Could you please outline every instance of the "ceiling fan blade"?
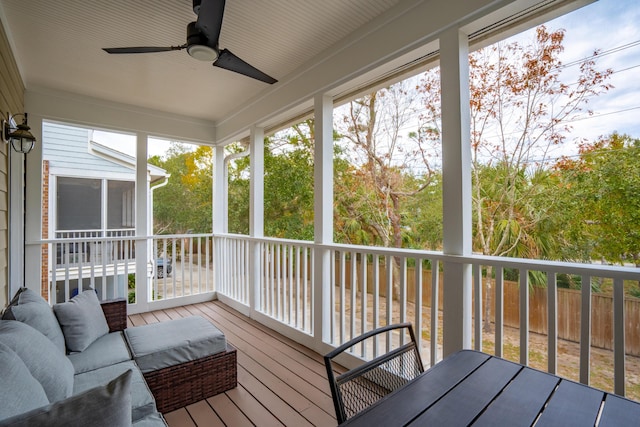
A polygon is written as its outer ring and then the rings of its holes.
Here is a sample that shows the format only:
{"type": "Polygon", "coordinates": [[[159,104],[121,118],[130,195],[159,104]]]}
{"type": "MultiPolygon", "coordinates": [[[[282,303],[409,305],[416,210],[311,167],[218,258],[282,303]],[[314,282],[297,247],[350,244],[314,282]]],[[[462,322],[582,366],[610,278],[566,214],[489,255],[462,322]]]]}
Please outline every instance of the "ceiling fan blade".
{"type": "Polygon", "coordinates": [[[247,63],[226,49],[220,51],[218,59],[212,65],[231,71],[239,73],[244,75],[264,82],[270,84],[276,83],[278,81],[247,63]]]}
{"type": "Polygon", "coordinates": [[[198,17],[196,23],[196,27],[200,32],[204,34],[207,39],[207,44],[212,47],[217,49],[221,30],[225,5],[225,0],[202,0],[200,6],[198,17]]]}
{"type": "Polygon", "coordinates": [[[148,53],[161,52],[179,50],[186,48],[186,44],[181,46],[159,47],[132,47],[110,48],[103,48],[104,51],[111,54],[127,54],[148,53]]]}

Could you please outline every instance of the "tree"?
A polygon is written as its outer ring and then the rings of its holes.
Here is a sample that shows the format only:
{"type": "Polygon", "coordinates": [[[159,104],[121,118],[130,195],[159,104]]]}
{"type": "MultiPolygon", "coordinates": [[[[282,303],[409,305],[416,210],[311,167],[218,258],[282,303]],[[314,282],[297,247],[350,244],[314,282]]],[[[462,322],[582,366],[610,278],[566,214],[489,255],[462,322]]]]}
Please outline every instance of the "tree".
{"type": "Polygon", "coordinates": [[[564,158],[555,166],[559,176],[559,185],[566,192],[567,198],[580,201],[571,205],[570,215],[562,224],[562,230],[565,240],[572,243],[574,252],[585,251],[588,259],[603,259],[610,263],[623,264],[632,261],[636,267],[640,267],[640,139],[634,139],[629,136],[614,133],[609,136],[582,145],[578,159],[564,158]]]}
{"type": "Polygon", "coordinates": [[[402,131],[410,124],[416,113],[416,92],[409,81],[403,81],[351,102],[341,111],[342,116],[336,124],[341,140],[342,153],[352,166],[336,178],[336,192],[341,198],[338,204],[342,214],[338,224],[358,231],[359,235],[355,240],[364,243],[376,243],[386,247],[402,247],[407,237],[404,202],[424,190],[432,183],[433,171],[430,162],[421,154],[425,149],[420,140],[413,138],[403,138],[402,131]],[[355,219],[361,225],[355,228],[355,219]]]}
{"type": "Polygon", "coordinates": [[[159,166],[171,174],[167,185],[154,191],[154,234],[177,233],[184,233],[190,230],[196,233],[210,232],[212,228],[212,194],[211,190],[212,180],[212,148],[205,146],[199,146],[194,150],[186,144],[173,142],[165,158],[155,156],[149,159],[149,163],[159,166]]]}
{"type": "MultiPolygon", "coordinates": [[[[499,43],[472,53],[469,58],[470,68],[470,90],[474,244],[474,249],[485,255],[546,257],[549,239],[539,233],[546,228],[542,225],[560,207],[555,204],[544,206],[531,202],[545,189],[544,170],[549,163],[553,148],[563,142],[571,129],[570,122],[588,103],[589,98],[611,88],[607,81],[613,70],[598,71],[593,58],[582,61],[575,83],[568,83],[562,80],[563,67],[559,57],[563,49],[564,30],[548,31],[544,25],[536,29],[535,37],[531,44],[524,46],[517,42],[507,44],[499,43]]],[[[439,141],[440,101],[437,70],[426,73],[421,85],[425,108],[422,118],[423,137],[439,141]]],[[[489,313],[493,272],[489,268],[485,282],[486,305],[485,328],[491,329],[489,313]]]]}
{"type": "MultiPolygon", "coordinates": [[[[264,139],[264,189],[264,231],[266,236],[300,240],[313,240],[313,166],[314,122],[312,118],[302,122],[264,139]]],[[[229,231],[234,233],[248,234],[250,166],[248,156],[229,163],[229,231]]],[[[233,151],[238,148],[230,147],[233,151]]]]}

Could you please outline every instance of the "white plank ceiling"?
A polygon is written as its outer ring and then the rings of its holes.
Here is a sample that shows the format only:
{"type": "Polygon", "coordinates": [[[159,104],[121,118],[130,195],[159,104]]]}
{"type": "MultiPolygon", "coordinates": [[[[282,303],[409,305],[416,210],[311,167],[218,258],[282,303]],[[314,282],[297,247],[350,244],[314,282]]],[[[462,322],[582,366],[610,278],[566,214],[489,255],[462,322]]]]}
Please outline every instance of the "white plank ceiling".
{"type": "MultiPolygon", "coordinates": [[[[129,55],[110,55],[102,51],[103,47],[183,45],[186,41],[186,25],[196,19],[191,0],[114,0],[102,1],[72,0],[0,0],[0,16],[14,46],[17,59],[26,87],[58,90],[216,122],[269,87],[264,83],[193,59],[184,51],[129,55]]],[[[219,45],[284,83],[288,74],[323,51],[339,45],[341,40],[397,4],[401,0],[227,0],[219,45]]]]}

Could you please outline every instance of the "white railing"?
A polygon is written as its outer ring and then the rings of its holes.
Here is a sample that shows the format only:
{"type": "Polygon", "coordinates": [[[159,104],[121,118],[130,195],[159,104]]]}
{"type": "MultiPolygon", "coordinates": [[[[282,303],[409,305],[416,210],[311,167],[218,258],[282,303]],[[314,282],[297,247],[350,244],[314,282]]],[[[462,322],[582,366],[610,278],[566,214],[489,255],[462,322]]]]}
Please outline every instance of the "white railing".
{"type": "Polygon", "coordinates": [[[151,260],[155,267],[151,280],[152,284],[152,291],[151,300],[156,301],[196,295],[214,291],[213,260],[213,239],[211,235],[201,234],[183,234],[185,235],[155,236],[153,239],[151,260]]]}
{"type": "MultiPolygon", "coordinates": [[[[625,325],[640,325],[640,319],[627,319],[628,301],[624,294],[625,281],[640,282],[640,269],[591,264],[582,264],[480,256],[448,256],[438,252],[343,245],[317,245],[309,242],[230,235],[185,235],[142,237],[98,237],[46,240],[51,255],[58,248],[63,248],[60,263],[57,256],[50,256],[49,280],[52,285],[52,302],[69,299],[80,284],[94,287],[102,298],[131,296],[131,275],[137,271],[134,247],[147,244],[146,277],[142,281],[137,276],[134,283],[147,285],[149,304],[173,300],[179,305],[184,297],[216,293],[224,300],[246,308],[245,312],[301,341],[316,348],[340,345],[353,337],[383,325],[411,321],[426,365],[432,365],[442,358],[442,333],[444,265],[450,269],[470,267],[472,286],[468,298],[473,301],[470,312],[462,312],[462,301],[456,313],[471,330],[473,347],[513,359],[513,346],[517,353],[515,359],[524,364],[541,362],[531,361],[530,300],[532,292],[541,293],[529,285],[530,273],[544,277],[546,286],[546,370],[559,374],[559,334],[558,275],[567,274],[581,278],[579,326],[577,358],[579,366],[575,379],[588,384],[592,375],[592,297],[591,282],[610,283],[613,289],[610,313],[612,332],[610,358],[614,380],[611,388],[618,394],[625,394],[626,361],[631,357],[626,350],[625,325]],[[505,271],[517,271],[517,320],[515,325],[505,326],[505,271]],[[483,293],[487,286],[487,276],[491,276],[490,334],[482,332],[484,316],[483,293]],[[318,264],[327,253],[330,262],[319,272],[318,264]],[[325,306],[317,301],[319,294],[326,302],[325,306]],[[317,331],[318,325],[325,325],[328,330],[317,331]],[[75,264],[69,259],[76,254],[75,264]]],[[[359,357],[372,357],[379,346],[370,350],[363,347],[353,349],[352,354],[359,357]]]]}
{"type": "MultiPolygon", "coordinates": [[[[447,256],[438,252],[340,245],[317,245],[305,242],[223,235],[214,237],[224,273],[218,277],[217,291],[247,306],[253,297],[254,310],[294,330],[318,337],[313,330],[317,306],[313,301],[315,286],[321,286],[329,292],[328,324],[330,329],[328,344],[337,346],[360,334],[386,324],[408,321],[413,323],[423,358],[429,366],[442,358],[442,302],[441,288],[444,277],[443,264],[471,266],[473,303],[471,313],[460,313],[472,328],[472,347],[482,351],[484,343],[490,341],[496,355],[513,358],[504,352],[506,338],[504,316],[504,273],[506,269],[518,271],[518,298],[519,324],[516,333],[518,361],[528,366],[530,352],[529,301],[532,290],[528,277],[533,272],[544,273],[548,306],[546,314],[548,320],[546,358],[548,372],[558,373],[558,289],[556,277],[560,274],[579,276],[582,283],[580,312],[579,371],[576,379],[586,384],[590,383],[591,369],[591,285],[592,281],[611,282],[613,287],[613,335],[612,368],[614,379],[612,387],[617,394],[625,395],[625,360],[629,357],[625,351],[625,308],[624,281],[640,281],[640,269],[592,264],[584,264],[479,256],[447,256]],[[491,279],[491,325],[494,330],[491,334],[483,333],[483,293],[486,271],[493,271],[496,277],[491,279]],[[330,273],[322,280],[330,280],[329,286],[314,282],[314,254],[326,249],[331,253],[330,273]],[[257,248],[260,265],[253,284],[248,265],[253,263],[252,248],[257,248]]],[[[353,349],[352,353],[360,358],[375,355],[376,347],[372,351],[362,347],[353,349]]]]}
{"type": "Polygon", "coordinates": [[[260,295],[259,299],[260,303],[259,310],[263,313],[276,319],[289,326],[306,333],[312,333],[313,315],[313,288],[314,284],[313,257],[314,253],[311,245],[300,242],[272,241],[259,241],[261,269],[260,295]]]}
{"type": "Polygon", "coordinates": [[[113,229],[111,230],[77,230],[55,231],[55,238],[61,242],[56,245],[56,256],[55,263],[59,268],[66,265],[71,266],[82,264],[108,264],[134,258],[134,248],[130,241],[118,239],[114,240],[96,240],[105,237],[109,238],[116,237],[133,237],[136,231],[132,229],[113,229]]]}
{"type": "Polygon", "coordinates": [[[217,256],[217,263],[218,269],[216,277],[216,291],[244,305],[249,305],[250,283],[249,274],[250,276],[249,266],[251,265],[249,249],[250,249],[250,243],[246,238],[239,236],[221,236],[215,238],[215,252],[217,256]]]}
{"type": "Polygon", "coordinates": [[[103,233],[98,230],[78,232],[61,232],[61,238],[43,240],[43,259],[48,271],[49,298],[52,303],[65,301],[76,295],[80,289],[94,288],[101,299],[127,298],[130,303],[137,302],[139,285],[148,286],[149,302],[165,300],[214,292],[213,267],[213,239],[211,235],[198,235],[192,234],[167,236],[135,237],[130,230],[111,230],[107,233],[103,233]],[[136,245],[147,243],[147,256],[144,262],[144,277],[137,277],[136,245]]]}

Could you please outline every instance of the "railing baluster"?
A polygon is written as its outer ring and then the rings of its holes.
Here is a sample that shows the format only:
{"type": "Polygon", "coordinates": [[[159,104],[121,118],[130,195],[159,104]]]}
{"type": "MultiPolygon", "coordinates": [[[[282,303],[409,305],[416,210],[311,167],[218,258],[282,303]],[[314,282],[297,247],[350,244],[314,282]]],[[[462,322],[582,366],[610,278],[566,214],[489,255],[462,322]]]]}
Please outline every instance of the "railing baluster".
{"type": "Polygon", "coordinates": [[[591,333],[591,277],[583,274],[581,282],[581,297],[580,348],[580,375],[579,379],[582,384],[589,385],[590,361],[591,333]]]}
{"type": "Polygon", "coordinates": [[[477,351],[482,351],[482,322],[483,318],[482,305],[482,284],[481,269],[479,264],[474,264],[472,267],[473,282],[474,290],[474,349],[477,351]]]}
{"type": "Polygon", "coordinates": [[[71,243],[65,243],[63,247],[65,248],[64,253],[65,276],[64,289],[64,301],[68,301],[70,298],[70,288],[69,290],[70,282],[69,278],[70,272],[69,266],[70,262],[69,256],[69,252],[71,248],[71,243]]]}
{"type": "Polygon", "coordinates": [[[528,275],[528,271],[525,269],[519,269],[520,305],[520,363],[528,366],[529,358],[529,296],[528,275]]]}
{"type": "MultiPolygon", "coordinates": [[[[360,253],[361,259],[361,333],[365,334],[364,333],[368,331],[367,324],[367,315],[368,317],[367,302],[368,297],[367,288],[367,260],[366,253],[360,253]]],[[[367,354],[365,343],[363,341],[362,352],[362,356],[366,358],[367,354]]]]}
{"type": "Polygon", "coordinates": [[[422,322],[423,313],[422,306],[423,292],[422,285],[423,287],[422,266],[422,259],[415,257],[415,267],[414,271],[415,275],[415,296],[414,309],[415,315],[414,319],[415,337],[417,346],[420,352],[422,352],[422,329],[423,331],[422,322]]]}
{"type": "Polygon", "coordinates": [[[212,282],[211,278],[210,269],[211,268],[210,261],[210,248],[211,240],[209,236],[206,236],[205,241],[205,274],[206,292],[209,292],[213,290],[212,282]]]}
{"type": "MultiPolygon", "coordinates": [[[[171,256],[174,263],[174,267],[177,267],[177,252],[176,239],[172,238],[171,252],[171,256]]],[[[177,272],[173,272],[175,273],[172,276],[172,296],[173,298],[177,297],[176,290],[176,280],[177,272]]],[[[180,267],[182,268],[182,261],[180,267]]]]}
{"type": "Polygon", "coordinates": [[[275,282],[275,243],[271,243],[269,246],[269,283],[270,285],[269,289],[270,295],[269,302],[270,300],[269,310],[269,314],[274,317],[276,317],[275,282]]]}
{"type": "Polygon", "coordinates": [[[551,271],[547,271],[547,303],[548,341],[548,372],[555,375],[557,371],[558,324],[558,311],[557,288],[557,281],[556,274],[551,271]]]}
{"type": "MultiPolygon", "coordinates": [[[[310,277],[309,275],[310,285],[309,291],[310,299],[310,307],[314,307],[315,301],[315,294],[314,290],[316,285],[321,287],[321,284],[315,284],[315,249],[311,247],[310,268],[310,277]]],[[[313,328],[315,315],[315,310],[310,310],[310,324],[308,332],[312,334],[315,332],[313,328]]]]}
{"type": "MultiPolygon", "coordinates": [[[[303,321],[303,330],[306,331],[311,332],[310,322],[307,321],[307,316],[310,315],[314,311],[310,309],[313,305],[309,304],[309,314],[307,312],[307,306],[308,308],[307,300],[309,297],[309,290],[311,286],[311,282],[309,280],[310,276],[312,281],[313,275],[309,276],[308,271],[309,266],[308,261],[312,254],[312,249],[307,247],[303,247],[303,305],[302,303],[303,311],[302,317],[303,321]]],[[[333,298],[334,303],[335,301],[335,290],[332,286],[333,298]]],[[[333,310],[331,315],[332,322],[334,321],[333,310]]],[[[333,273],[331,277],[336,277],[333,273]]]]}
{"type": "Polygon", "coordinates": [[[431,337],[430,342],[430,366],[433,366],[438,360],[438,348],[439,326],[439,264],[437,260],[431,258],[430,262],[432,275],[431,288],[431,318],[430,333],[431,337]]]}
{"type": "MultiPolygon", "coordinates": [[[[372,280],[373,284],[373,323],[372,328],[377,329],[380,325],[380,294],[379,290],[380,282],[380,263],[380,259],[378,254],[374,254],[372,268],[373,276],[372,280]]],[[[380,353],[379,346],[379,338],[376,334],[374,342],[374,352],[373,357],[377,357],[380,353]]]]}
{"type": "Polygon", "coordinates": [[[345,251],[341,251],[340,254],[340,274],[341,272],[340,281],[340,344],[341,344],[347,341],[346,336],[346,270],[346,255],[345,251]]]}
{"type": "MultiPolygon", "coordinates": [[[[400,304],[399,313],[399,322],[406,322],[407,318],[407,298],[408,294],[407,271],[407,261],[406,257],[400,257],[400,266],[399,277],[400,287],[399,306],[400,304]]],[[[400,346],[405,344],[405,333],[400,334],[400,346]]]]}
{"type": "Polygon", "coordinates": [[[288,269],[288,245],[284,244],[283,243],[281,251],[281,272],[282,284],[283,306],[283,311],[281,320],[285,323],[287,323],[291,320],[288,316],[290,309],[289,301],[290,302],[289,284],[288,269]]]}
{"type": "MultiPolygon", "coordinates": [[[[385,325],[389,325],[393,323],[393,261],[392,256],[388,255],[385,260],[386,272],[386,320],[385,325]]],[[[389,352],[391,349],[391,334],[389,331],[386,338],[386,352],[389,352]]]]}
{"type": "MultiPolygon", "coordinates": [[[[189,236],[188,240],[189,244],[189,295],[193,295],[193,281],[194,283],[193,276],[193,238],[189,236]]],[[[183,287],[184,289],[184,285],[183,283],[183,287]]]]}
{"type": "Polygon", "coordinates": [[[614,355],[614,392],[619,395],[625,396],[625,320],[624,315],[625,311],[624,290],[624,281],[620,278],[615,278],[613,286],[613,329],[614,341],[613,345],[614,355]]]}
{"type": "Polygon", "coordinates": [[[350,254],[350,296],[350,307],[351,311],[350,316],[350,339],[354,338],[357,334],[356,327],[356,321],[357,303],[356,299],[357,285],[357,280],[356,276],[357,272],[356,259],[356,253],[352,251],[350,254]]]}
{"type": "Polygon", "coordinates": [[[495,267],[495,355],[499,357],[503,356],[504,311],[504,292],[503,269],[502,267],[495,267]]]}
{"type": "MultiPolygon", "coordinates": [[[[184,296],[185,276],[184,268],[185,260],[185,249],[184,247],[186,238],[182,238],[180,244],[180,258],[181,266],[180,270],[181,276],[181,284],[180,288],[181,288],[180,296],[184,296]]],[[[174,293],[178,290],[174,288],[174,293]]]]}
{"type": "Polygon", "coordinates": [[[296,287],[295,310],[295,324],[296,328],[300,328],[300,321],[301,297],[300,276],[301,272],[300,269],[300,261],[301,263],[300,254],[301,247],[296,245],[295,250],[295,283],[296,287]]]}

